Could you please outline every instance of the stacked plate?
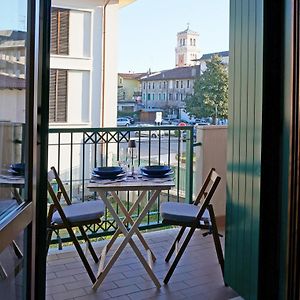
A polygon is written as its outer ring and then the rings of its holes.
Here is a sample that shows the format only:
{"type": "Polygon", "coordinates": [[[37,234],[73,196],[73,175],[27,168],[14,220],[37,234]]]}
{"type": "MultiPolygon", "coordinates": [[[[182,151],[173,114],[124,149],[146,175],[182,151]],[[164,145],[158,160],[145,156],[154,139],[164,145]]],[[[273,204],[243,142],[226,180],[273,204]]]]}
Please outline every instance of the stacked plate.
{"type": "Polygon", "coordinates": [[[93,169],[92,175],[94,179],[110,179],[112,180],[122,178],[127,173],[121,168],[123,167],[115,166],[117,167],[111,166],[113,167],[97,167],[93,169]]]}
{"type": "Polygon", "coordinates": [[[23,163],[14,163],[16,164],[11,164],[9,169],[8,170],[9,173],[11,173],[11,175],[16,176],[22,176],[22,178],[25,174],[25,164],[23,163]]]}
{"type": "Polygon", "coordinates": [[[175,174],[169,166],[159,165],[153,165],[151,166],[145,166],[140,168],[142,175],[147,177],[154,178],[162,178],[167,177],[173,174],[175,174]]]}

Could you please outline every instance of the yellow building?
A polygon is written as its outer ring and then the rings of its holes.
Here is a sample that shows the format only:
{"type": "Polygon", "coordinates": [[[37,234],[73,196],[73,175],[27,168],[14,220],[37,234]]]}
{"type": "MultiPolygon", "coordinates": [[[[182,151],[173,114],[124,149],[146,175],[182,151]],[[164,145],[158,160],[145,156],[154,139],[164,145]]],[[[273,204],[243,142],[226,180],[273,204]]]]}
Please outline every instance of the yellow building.
{"type": "Polygon", "coordinates": [[[141,95],[141,89],[140,78],[146,74],[144,73],[118,73],[118,110],[121,111],[125,111],[132,112],[136,110],[137,103],[138,104],[142,102],[141,95]]]}

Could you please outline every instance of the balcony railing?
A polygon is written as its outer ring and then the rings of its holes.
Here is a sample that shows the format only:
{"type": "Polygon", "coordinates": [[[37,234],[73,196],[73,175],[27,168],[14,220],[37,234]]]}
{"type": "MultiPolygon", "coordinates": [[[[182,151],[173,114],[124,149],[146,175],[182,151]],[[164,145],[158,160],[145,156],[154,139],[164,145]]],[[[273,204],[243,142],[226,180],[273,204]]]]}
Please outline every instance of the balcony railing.
{"type": "MultiPolygon", "coordinates": [[[[137,154],[134,160],[135,168],[145,165],[169,165],[174,171],[175,188],[160,194],[156,204],[141,223],[141,229],[146,229],[162,225],[160,217],[159,206],[162,201],[188,201],[192,198],[193,180],[193,126],[180,127],[172,126],[162,126],[154,127],[150,127],[129,127],[107,128],[91,128],[87,129],[75,128],[57,128],[49,130],[49,166],[55,166],[68,190],[72,201],[86,201],[97,197],[96,193],[91,193],[86,187],[90,179],[93,168],[97,166],[105,166],[116,165],[121,162],[126,164],[127,150],[127,144],[130,139],[135,139],[137,146],[137,154]]],[[[112,234],[116,230],[116,225],[107,211],[102,222],[92,228],[88,228],[88,233],[93,237],[112,234]]],[[[134,197],[138,196],[124,191],[120,196],[128,208],[134,197]]],[[[141,207],[135,211],[134,217],[138,217],[141,207]]]]}

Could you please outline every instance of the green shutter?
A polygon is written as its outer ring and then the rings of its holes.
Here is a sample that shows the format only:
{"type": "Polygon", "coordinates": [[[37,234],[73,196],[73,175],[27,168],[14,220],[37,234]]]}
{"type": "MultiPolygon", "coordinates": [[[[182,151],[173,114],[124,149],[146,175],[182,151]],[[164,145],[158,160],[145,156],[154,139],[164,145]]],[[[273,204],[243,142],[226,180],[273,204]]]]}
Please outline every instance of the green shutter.
{"type": "Polygon", "coordinates": [[[262,17],[263,9],[263,0],[230,0],[230,55],[229,78],[230,91],[229,100],[228,156],[226,226],[225,257],[225,282],[246,299],[257,299],[257,288],[259,252],[259,222],[261,146],[262,97],[263,33],[262,17]]]}

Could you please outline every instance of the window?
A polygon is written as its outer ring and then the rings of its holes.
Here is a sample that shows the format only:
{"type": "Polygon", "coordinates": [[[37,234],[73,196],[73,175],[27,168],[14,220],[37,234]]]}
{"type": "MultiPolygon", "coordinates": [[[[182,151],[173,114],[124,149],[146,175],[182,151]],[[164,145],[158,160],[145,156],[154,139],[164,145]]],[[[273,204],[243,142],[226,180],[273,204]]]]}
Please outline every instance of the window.
{"type": "Polygon", "coordinates": [[[146,89],[146,83],[144,81],[143,85],[143,89],[146,89]]]}
{"type": "Polygon", "coordinates": [[[164,80],[163,85],[164,90],[166,87],[166,82],[164,80]]]}
{"type": "Polygon", "coordinates": [[[187,88],[190,88],[190,82],[191,81],[187,80],[187,88]]]}
{"type": "Polygon", "coordinates": [[[158,100],[161,100],[161,93],[159,93],[158,96],[158,100]]]}
{"type": "Polygon", "coordinates": [[[181,92],[180,96],[180,100],[183,101],[183,94],[181,92]]]}
{"type": "Polygon", "coordinates": [[[183,85],[183,81],[181,81],[181,88],[185,87],[183,85]]]}
{"type": "Polygon", "coordinates": [[[155,94],[153,92],[152,97],[153,102],[155,99],[155,94]]]}
{"type": "Polygon", "coordinates": [[[51,31],[50,50],[51,54],[62,55],[69,55],[69,10],[65,9],[58,8],[52,7],[51,14],[51,31]]]}
{"type": "Polygon", "coordinates": [[[152,88],[155,89],[155,83],[153,81],[152,86],[152,88]]]}
{"type": "Polygon", "coordinates": [[[163,100],[166,100],[166,93],[163,93],[163,100]]]}
{"type": "Polygon", "coordinates": [[[171,99],[173,98],[171,92],[169,95],[169,100],[173,100],[171,99]]]}
{"type": "Polygon", "coordinates": [[[193,45],[196,46],[196,39],[193,39],[193,45]]]}
{"type": "Polygon", "coordinates": [[[159,89],[161,89],[161,82],[159,82],[159,89]]]}
{"type": "Polygon", "coordinates": [[[179,81],[176,81],[176,88],[180,87],[179,86],[179,81]]]}
{"type": "Polygon", "coordinates": [[[148,89],[151,89],[151,83],[149,81],[148,85],[148,89]]]}
{"type": "Polygon", "coordinates": [[[147,94],[143,93],[143,100],[146,100],[146,95],[147,94]]]}
{"type": "Polygon", "coordinates": [[[190,46],[194,45],[193,44],[193,40],[194,39],[190,38],[190,46]]]}
{"type": "Polygon", "coordinates": [[[148,93],[147,98],[147,100],[151,100],[150,97],[151,97],[150,93],[148,93]]]}
{"type": "Polygon", "coordinates": [[[49,94],[49,122],[67,122],[67,70],[50,69],[50,73],[49,94]]]}
{"type": "Polygon", "coordinates": [[[178,101],[179,99],[179,94],[177,92],[175,95],[175,100],[178,101]]]}

